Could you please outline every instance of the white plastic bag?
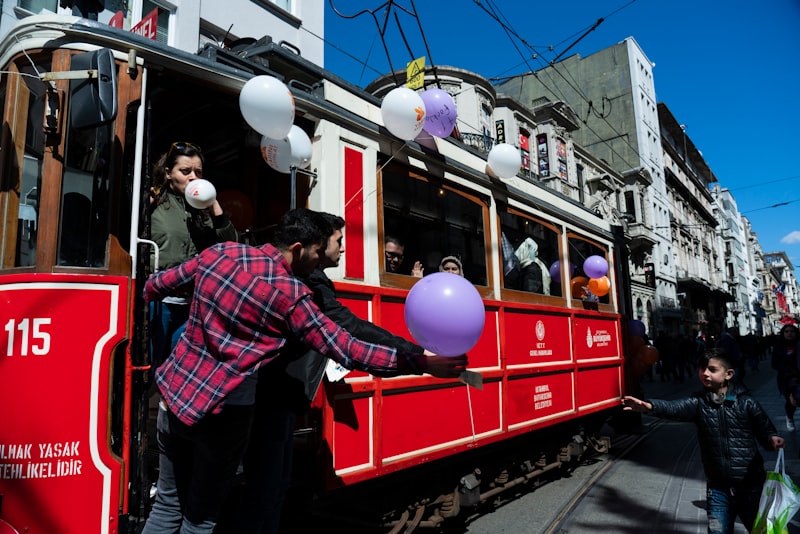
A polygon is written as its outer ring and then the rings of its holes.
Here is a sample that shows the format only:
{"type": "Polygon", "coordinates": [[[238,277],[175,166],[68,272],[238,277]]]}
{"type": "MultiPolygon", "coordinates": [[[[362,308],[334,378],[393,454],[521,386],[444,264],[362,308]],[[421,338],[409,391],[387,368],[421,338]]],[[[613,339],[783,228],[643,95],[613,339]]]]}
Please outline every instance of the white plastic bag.
{"type": "Polygon", "coordinates": [[[750,534],[788,534],[787,525],[800,507],[800,489],[785,472],[784,459],[784,449],[780,448],[774,471],[767,472],[767,478],[764,484],[760,500],[758,513],[750,534]]]}

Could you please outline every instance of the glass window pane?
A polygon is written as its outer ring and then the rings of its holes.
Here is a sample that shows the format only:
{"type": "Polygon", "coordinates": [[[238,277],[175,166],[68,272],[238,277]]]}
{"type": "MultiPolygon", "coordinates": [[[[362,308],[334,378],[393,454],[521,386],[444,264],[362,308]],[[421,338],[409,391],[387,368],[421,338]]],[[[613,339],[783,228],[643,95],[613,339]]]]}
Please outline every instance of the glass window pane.
{"type": "Polygon", "coordinates": [[[608,271],[608,255],[606,249],[580,237],[570,236],[568,240],[569,251],[568,255],[572,272],[570,283],[573,299],[582,300],[589,304],[598,302],[607,304],[610,300],[608,290],[604,284],[608,279],[607,275],[596,278],[597,271],[584,272],[590,268],[584,264],[589,257],[599,257],[605,265],[608,271]],[[592,280],[601,280],[605,278],[602,284],[592,280]],[[596,288],[594,295],[592,291],[592,287],[596,288]],[[607,292],[597,291],[598,288],[607,292]]]}
{"type": "Polygon", "coordinates": [[[484,228],[485,206],[459,192],[438,186],[423,179],[413,177],[397,168],[383,173],[384,216],[384,237],[390,236],[399,240],[403,249],[403,257],[397,274],[410,275],[415,262],[420,262],[426,275],[439,271],[441,260],[448,256],[454,256],[460,261],[466,278],[476,285],[488,285],[484,228]]]}
{"type": "MultiPolygon", "coordinates": [[[[28,92],[22,91],[18,92],[18,98],[28,98],[25,132],[25,148],[21,169],[21,180],[18,185],[19,202],[17,216],[18,221],[16,239],[14,267],[35,266],[38,228],[39,196],[42,177],[42,167],[44,152],[44,131],[43,126],[45,85],[38,78],[37,73],[50,71],[50,63],[37,63],[36,67],[26,64],[19,67],[20,72],[28,75],[23,76],[28,92]]],[[[12,176],[19,171],[15,169],[10,172],[12,176]]]]}
{"type": "Polygon", "coordinates": [[[558,266],[551,269],[559,257],[559,235],[553,228],[531,217],[514,212],[500,213],[501,231],[501,253],[503,264],[504,288],[546,295],[563,296],[559,277],[553,280],[550,272],[558,272],[558,266]]]}
{"type": "Polygon", "coordinates": [[[61,218],[59,228],[58,265],[89,267],[106,267],[106,252],[110,231],[111,211],[120,212],[120,204],[111,200],[118,193],[112,185],[112,169],[111,158],[114,136],[114,122],[96,127],[75,128],[70,120],[66,120],[67,130],[61,197],[61,218]]]}
{"type": "Polygon", "coordinates": [[[48,10],[53,12],[57,11],[57,0],[18,0],[18,6],[33,13],[38,13],[43,10],[48,10]]]}
{"type": "Polygon", "coordinates": [[[143,0],[142,7],[142,15],[143,17],[148,14],[154,9],[158,8],[159,10],[157,21],[157,29],[156,40],[161,43],[165,44],[169,44],[169,22],[171,11],[168,9],[150,0],[143,0]]]}

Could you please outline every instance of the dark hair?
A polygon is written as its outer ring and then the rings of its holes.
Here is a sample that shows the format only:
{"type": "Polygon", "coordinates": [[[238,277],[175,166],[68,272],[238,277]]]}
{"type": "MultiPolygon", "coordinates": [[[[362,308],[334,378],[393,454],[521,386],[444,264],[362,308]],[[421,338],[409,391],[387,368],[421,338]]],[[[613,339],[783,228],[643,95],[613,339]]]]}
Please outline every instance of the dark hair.
{"type": "Polygon", "coordinates": [[[732,355],[727,350],[720,348],[715,348],[706,352],[699,360],[699,368],[704,369],[708,364],[710,359],[714,358],[719,360],[724,365],[726,369],[735,369],[737,363],[732,355]]]}
{"type": "Polygon", "coordinates": [[[199,157],[202,163],[204,163],[204,157],[199,146],[188,142],[175,142],[170,146],[169,150],[161,155],[153,166],[152,177],[152,186],[155,191],[156,197],[155,204],[158,205],[165,201],[169,188],[167,182],[167,169],[171,170],[175,165],[178,157],[182,156],[191,157],[199,157]]]}
{"type": "Polygon", "coordinates": [[[337,215],[332,214],[325,212],[321,212],[322,217],[329,223],[333,231],[340,230],[345,226],[345,220],[341,217],[337,215]]]}
{"type": "Polygon", "coordinates": [[[785,331],[791,329],[795,330],[795,334],[800,333],[800,330],[798,330],[797,326],[793,324],[786,324],[780,329],[779,333],[781,337],[785,334],[785,331]]]}
{"type": "Polygon", "coordinates": [[[326,243],[333,232],[331,225],[321,213],[304,208],[298,208],[289,211],[281,218],[275,230],[273,244],[279,248],[286,248],[298,242],[307,247],[316,243],[320,244],[326,243]]]}
{"type": "Polygon", "coordinates": [[[387,243],[393,243],[398,246],[401,247],[405,247],[405,245],[400,239],[393,236],[386,235],[384,241],[385,245],[387,243]]]}

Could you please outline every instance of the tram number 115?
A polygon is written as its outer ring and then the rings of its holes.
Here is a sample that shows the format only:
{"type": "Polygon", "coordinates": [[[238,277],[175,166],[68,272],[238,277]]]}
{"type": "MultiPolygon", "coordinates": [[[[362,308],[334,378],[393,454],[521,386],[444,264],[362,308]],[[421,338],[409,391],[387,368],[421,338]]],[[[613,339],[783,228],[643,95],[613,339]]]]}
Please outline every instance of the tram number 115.
{"type": "Polygon", "coordinates": [[[6,356],[14,356],[16,332],[20,333],[19,351],[18,355],[23,356],[27,356],[31,353],[38,356],[45,355],[49,352],[51,336],[45,327],[51,324],[51,318],[27,318],[17,321],[12,318],[4,325],[4,329],[7,334],[7,345],[6,356]]]}

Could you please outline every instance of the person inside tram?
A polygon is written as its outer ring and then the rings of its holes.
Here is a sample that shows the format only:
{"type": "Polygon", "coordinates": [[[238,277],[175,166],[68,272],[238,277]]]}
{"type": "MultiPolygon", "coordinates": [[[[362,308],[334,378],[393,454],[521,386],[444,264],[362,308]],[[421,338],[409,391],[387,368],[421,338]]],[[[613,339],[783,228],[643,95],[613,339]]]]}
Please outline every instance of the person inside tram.
{"type": "MultiPolygon", "coordinates": [[[[328,358],[313,349],[308,349],[289,361],[267,365],[259,373],[255,418],[243,464],[244,486],[234,508],[231,531],[240,534],[259,533],[278,533],[283,502],[291,481],[293,435],[296,417],[307,411],[322,381],[328,358]]],[[[310,275],[300,278],[313,292],[313,301],[326,316],[359,340],[395,348],[401,352],[421,356],[424,351],[422,347],[357,316],[337,299],[334,284],[323,270],[338,266],[345,249],[343,242],[344,218],[328,213],[321,213],[333,230],[318,266],[310,275]]],[[[434,357],[429,356],[426,366],[429,373],[435,376],[442,376],[434,357]]],[[[398,372],[379,372],[380,376],[395,376],[403,373],[398,372]]]]}
{"type": "MultiPolygon", "coordinates": [[[[293,356],[301,343],[344,365],[374,374],[386,373],[429,374],[444,378],[456,378],[466,369],[467,356],[443,357],[426,351],[418,354],[358,340],[323,314],[312,300],[313,294],[297,277],[308,277],[319,265],[334,229],[321,214],[301,208],[288,211],[277,224],[273,243],[257,247],[231,242],[213,245],[184,263],[150,276],[145,285],[145,302],[152,302],[191,290],[195,296],[185,334],[179,339],[173,355],[156,370],[156,383],[164,399],[158,410],[159,473],[155,502],[142,534],[183,531],[212,534],[219,518],[222,504],[244,455],[253,421],[260,368],[269,369],[272,363],[279,365],[293,356]],[[264,313],[264,302],[269,303],[269,313],[264,313]]],[[[275,479],[264,483],[275,485],[275,479]]]]}
{"type": "Polygon", "coordinates": [[[448,272],[459,275],[464,277],[464,274],[462,264],[460,260],[457,256],[446,256],[439,262],[439,272],[448,272]]]}
{"type": "Polygon", "coordinates": [[[404,253],[405,245],[398,238],[387,235],[385,238],[384,248],[385,260],[385,268],[386,272],[395,273],[399,274],[400,268],[404,260],[404,253]]]}
{"type": "Polygon", "coordinates": [[[622,397],[624,409],[668,419],[695,423],[703,466],[707,482],[708,533],[733,534],[736,515],[748,531],[755,522],[766,474],[763,459],[758,448],[759,444],[766,449],[775,451],[784,447],[784,439],[780,436],[765,410],[743,385],[734,381],[736,359],[723,349],[715,348],[700,358],[698,376],[703,389],[688,397],[673,400],[641,399],[631,396],[622,397]]]}
{"type": "Polygon", "coordinates": [[[520,273],[520,290],[541,294],[550,295],[550,286],[551,280],[548,268],[538,256],[538,245],[535,240],[530,237],[526,237],[515,250],[514,254],[519,259],[520,273]]]}
{"type": "MultiPolygon", "coordinates": [[[[405,244],[397,237],[386,235],[384,242],[385,266],[385,272],[399,274],[409,274],[401,272],[401,268],[404,261],[404,256],[405,244]]],[[[421,278],[424,273],[423,264],[416,260],[411,270],[411,275],[415,277],[421,278]]]]}
{"type": "MultiPolygon", "coordinates": [[[[207,247],[219,242],[238,240],[238,233],[216,199],[210,207],[202,210],[194,208],[185,201],[184,192],[189,182],[203,177],[204,156],[199,146],[186,142],[175,142],[159,158],[153,168],[151,199],[151,238],[159,248],[159,266],[154,266],[155,255],[151,255],[151,270],[171,268],[189,259],[207,247]]],[[[151,319],[153,362],[156,367],[168,357],[184,329],[189,314],[190,294],[170,296],[151,306],[151,319]]]]}

